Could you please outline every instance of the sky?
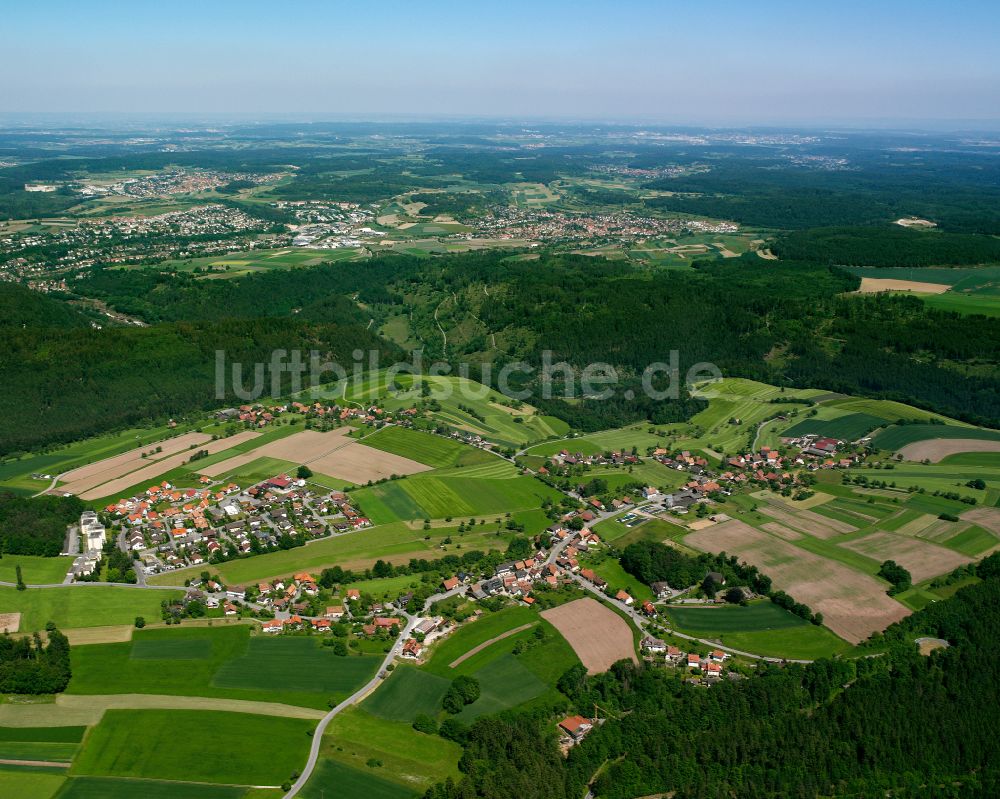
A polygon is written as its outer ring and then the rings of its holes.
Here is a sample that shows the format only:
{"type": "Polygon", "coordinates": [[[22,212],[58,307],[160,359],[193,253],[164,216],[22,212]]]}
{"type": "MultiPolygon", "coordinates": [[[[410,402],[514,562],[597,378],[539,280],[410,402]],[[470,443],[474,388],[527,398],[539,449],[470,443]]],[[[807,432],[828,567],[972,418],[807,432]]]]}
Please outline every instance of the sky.
{"type": "Polygon", "coordinates": [[[759,0],[570,2],[563,1],[313,0],[5,0],[0,6],[0,113],[67,112],[349,116],[555,118],[695,124],[886,124],[897,120],[951,122],[1000,120],[1000,3],[975,0],[833,2],[759,0]]]}

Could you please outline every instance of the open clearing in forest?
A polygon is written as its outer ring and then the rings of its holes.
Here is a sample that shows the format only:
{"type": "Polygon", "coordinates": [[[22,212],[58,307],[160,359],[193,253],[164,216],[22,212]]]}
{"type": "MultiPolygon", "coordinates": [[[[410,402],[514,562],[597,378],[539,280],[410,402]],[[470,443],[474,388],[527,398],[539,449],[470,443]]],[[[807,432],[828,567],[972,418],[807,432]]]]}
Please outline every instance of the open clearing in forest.
{"type": "Polygon", "coordinates": [[[881,563],[887,560],[893,560],[911,573],[913,582],[916,583],[951,571],[959,566],[970,563],[974,560],[955,551],[918,539],[880,531],[840,544],[842,546],[867,556],[881,563]]]}
{"type": "MultiPolygon", "coordinates": [[[[145,481],[152,482],[167,472],[185,465],[193,451],[189,449],[144,466],[115,479],[79,493],[80,498],[87,500],[114,496],[145,481]]],[[[232,436],[207,442],[203,445],[196,445],[198,449],[213,454],[230,448],[258,437],[259,433],[252,431],[243,431],[232,436]]],[[[72,484],[60,486],[59,490],[75,493],[72,484]]]]}
{"type": "Polygon", "coordinates": [[[638,662],[635,652],[632,631],[628,623],[613,611],[590,597],[576,600],[560,606],[543,611],[541,615],[554,626],[569,643],[590,674],[605,672],[616,660],[627,659],[638,662]]]}
{"type": "Polygon", "coordinates": [[[330,432],[305,430],[284,438],[269,442],[255,449],[209,466],[200,471],[213,478],[226,474],[260,457],[270,457],[306,465],[315,472],[356,484],[362,484],[396,475],[406,475],[428,470],[430,467],[413,460],[367,446],[347,437],[350,428],[340,428],[330,432]]]}
{"type": "Polygon", "coordinates": [[[890,291],[912,292],[930,294],[939,294],[947,291],[950,287],[942,284],[895,279],[863,277],[857,293],[874,293],[890,291]]]}
{"type": "Polygon", "coordinates": [[[730,520],[687,536],[683,542],[704,552],[726,552],[750,563],[772,578],[774,586],[823,615],[825,625],[846,640],[856,644],[909,614],[905,607],[886,595],[886,585],[873,577],[769,535],[737,520],[730,520]]]}
{"type": "Polygon", "coordinates": [[[898,452],[905,460],[916,461],[928,460],[932,463],[940,462],[945,457],[956,454],[970,452],[1000,452],[1000,441],[969,439],[930,439],[906,445],[898,452]]]}

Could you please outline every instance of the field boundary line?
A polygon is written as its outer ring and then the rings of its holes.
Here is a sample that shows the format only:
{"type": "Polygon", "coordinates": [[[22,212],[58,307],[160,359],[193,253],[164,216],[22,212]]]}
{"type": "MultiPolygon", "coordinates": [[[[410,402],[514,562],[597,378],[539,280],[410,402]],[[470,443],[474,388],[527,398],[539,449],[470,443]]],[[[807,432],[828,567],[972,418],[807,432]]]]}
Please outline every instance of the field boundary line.
{"type": "Polygon", "coordinates": [[[538,622],[530,622],[504,632],[474,647],[463,654],[449,664],[449,668],[455,668],[463,662],[491,645],[521,632],[535,626],[538,622]]]}
{"type": "Polygon", "coordinates": [[[159,694],[64,694],[58,695],[55,705],[75,709],[109,710],[146,709],[179,710],[207,710],[314,720],[322,719],[325,714],[323,710],[273,702],[201,696],[179,696],[159,694]]]}

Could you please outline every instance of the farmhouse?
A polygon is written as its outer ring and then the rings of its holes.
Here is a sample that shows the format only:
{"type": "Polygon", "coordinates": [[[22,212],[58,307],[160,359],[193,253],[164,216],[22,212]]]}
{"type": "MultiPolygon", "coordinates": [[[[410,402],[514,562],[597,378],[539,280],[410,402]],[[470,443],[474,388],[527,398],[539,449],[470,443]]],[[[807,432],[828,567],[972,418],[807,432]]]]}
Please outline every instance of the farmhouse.
{"type": "Polygon", "coordinates": [[[574,743],[582,740],[590,732],[593,727],[593,723],[588,719],[578,715],[567,717],[559,722],[558,726],[574,743]]]}
{"type": "Polygon", "coordinates": [[[412,659],[417,659],[419,656],[422,649],[422,644],[415,639],[410,638],[403,645],[401,654],[403,658],[412,659]]]}
{"type": "Polygon", "coordinates": [[[672,593],[671,588],[667,582],[660,581],[658,582],[654,582],[649,586],[658,599],[666,599],[670,597],[672,593]]]}
{"type": "Polygon", "coordinates": [[[604,588],[607,586],[607,582],[596,574],[592,569],[582,569],[580,572],[581,576],[599,588],[604,588]]]}
{"type": "Polygon", "coordinates": [[[642,639],[641,645],[643,650],[652,654],[666,653],[667,649],[666,643],[661,640],[648,635],[642,639]]]}
{"type": "Polygon", "coordinates": [[[631,606],[634,604],[634,600],[632,596],[623,590],[619,590],[616,595],[615,598],[627,606],[631,606]]]}

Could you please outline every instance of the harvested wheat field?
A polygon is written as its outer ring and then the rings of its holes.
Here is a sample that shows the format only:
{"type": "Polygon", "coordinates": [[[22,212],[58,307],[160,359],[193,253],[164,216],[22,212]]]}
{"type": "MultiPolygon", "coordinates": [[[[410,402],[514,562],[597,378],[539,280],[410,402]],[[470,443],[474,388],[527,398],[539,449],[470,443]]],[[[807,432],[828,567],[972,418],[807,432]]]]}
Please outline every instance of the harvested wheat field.
{"type": "Polygon", "coordinates": [[[107,709],[164,709],[236,712],[304,719],[321,719],[324,711],[278,703],[205,697],[142,694],[83,695],[59,694],[52,703],[0,704],[0,727],[44,727],[90,725],[98,723],[107,709]]]}
{"type": "Polygon", "coordinates": [[[885,585],[873,577],[807,551],[736,520],[731,520],[708,530],[693,533],[685,537],[684,543],[705,552],[725,552],[758,567],[764,573],[771,577],[775,588],[785,591],[798,601],[823,614],[825,626],[849,642],[857,643],[908,615],[910,611],[887,595],[885,585]]]}
{"type": "Polygon", "coordinates": [[[217,477],[231,472],[259,458],[268,457],[276,458],[302,464],[310,462],[338,448],[344,447],[353,442],[345,436],[351,430],[347,428],[339,428],[333,431],[325,433],[309,430],[302,431],[239,454],[201,469],[202,473],[210,477],[217,477]]]}
{"type": "Polygon", "coordinates": [[[876,293],[889,291],[922,293],[927,294],[940,294],[945,292],[950,288],[948,285],[895,279],[863,277],[858,293],[876,293]]]}
{"type": "Polygon", "coordinates": [[[803,538],[803,534],[798,531],[776,522],[773,522],[761,525],[763,529],[786,541],[793,541],[803,538]]]}
{"type": "Polygon", "coordinates": [[[842,544],[842,546],[881,562],[891,559],[909,571],[914,583],[951,571],[959,566],[971,563],[973,559],[954,551],[923,540],[898,535],[888,532],[879,531],[842,544]]]}
{"type": "Polygon", "coordinates": [[[762,513],[788,526],[808,533],[818,538],[827,539],[855,531],[856,527],[841,521],[827,517],[809,510],[793,508],[781,502],[773,501],[761,509],[762,513]]]}
{"type": "Polygon", "coordinates": [[[932,463],[936,463],[950,455],[969,452],[1000,452],[1000,441],[996,441],[973,439],[931,439],[907,444],[897,452],[907,460],[914,461],[928,460],[932,463]]]}
{"type": "Polygon", "coordinates": [[[966,512],[961,515],[962,520],[971,522],[999,536],[1000,536],[1000,508],[992,507],[980,507],[966,512]]]}
{"type": "Polygon", "coordinates": [[[588,674],[604,673],[615,661],[627,659],[638,662],[634,646],[632,630],[628,623],[613,611],[594,599],[582,598],[542,612],[541,616],[551,623],[569,643],[587,670],[588,674]]]}
{"type": "Polygon", "coordinates": [[[356,484],[362,484],[396,475],[406,475],[429,470],[431,467],[403,457],[369,447],[347,436],[350,428],[339,428],[331,432],[303,431],[265,445],[202,469],[202,473],[214,477],[231,472],[257,458],[270,457],[307,465],[315,472],[356,484]]]}
{"type": "Polygon", "coordinates": [[[210,436],[202,433],[188,433],[178,437],[154,443],[69,471],[62,476],[62,483],[56,493],[66,491],[77,494],[127,474],[173,454],[188,450],[193,445],[199,445],[210,440],[210,436]],[[151,453],[157,446],[161,447],[161,452],[153,454],[151,458],[142,458],[143,453],[151,453]]]}
{"type": "Polygon", "coordinates": [[[18,612],[4,613],[0,614],[0,633],[17,633],[20,625],[20,618],[21,614],[18,612]]]}
{"type": "MultiPolygon", "coordinates": [[[[79,494],[80,498],[87,500],[117,495],[134,486],[147,481],[151,483],[164,473],[184,465],[192,453],[190,449],[154,462],[111,481],[90,489],[79,494]]],[[[197,447],[212,454],[222,451],[258,437],[259,433],[252,431],[245,431],[229,437],[208,442],[197,447]]],[[[61,490],[72,491],[71,486],[64,486],[61,490]]]]}

